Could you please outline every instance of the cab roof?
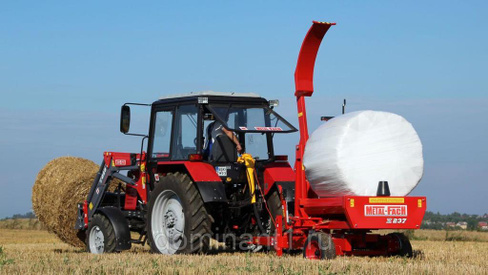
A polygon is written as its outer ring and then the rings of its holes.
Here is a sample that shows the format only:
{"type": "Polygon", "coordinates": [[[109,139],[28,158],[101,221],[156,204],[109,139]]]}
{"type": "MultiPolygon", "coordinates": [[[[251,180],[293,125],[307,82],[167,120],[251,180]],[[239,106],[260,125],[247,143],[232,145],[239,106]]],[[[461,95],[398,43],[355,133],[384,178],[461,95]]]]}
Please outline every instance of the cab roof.
{"type": "Polygon", "coordinates": [[[259,95],[255,93],[246,93],[226,92],[204,91],[199,92],[194,92],[182,94],[177,94],[164,96],[159,98],[154,104],[161,104],[196,103],[206,104],[207,103],[251,103],[258,104],[267,103],[267,100],[263,98],[259,95]]]}
{"type": "Polygon", "coordinates": [[[206,91],[200,91],[198,92],[193,92],[181,94],[176,94],[164,96],[163,96],[158,99],[163,100],[173,98],[193,97],[196,96],[216,96],[237,97],[254,97],[258,98],[261,96],[255,93],[246,93],[226,92],[206,91]]]}

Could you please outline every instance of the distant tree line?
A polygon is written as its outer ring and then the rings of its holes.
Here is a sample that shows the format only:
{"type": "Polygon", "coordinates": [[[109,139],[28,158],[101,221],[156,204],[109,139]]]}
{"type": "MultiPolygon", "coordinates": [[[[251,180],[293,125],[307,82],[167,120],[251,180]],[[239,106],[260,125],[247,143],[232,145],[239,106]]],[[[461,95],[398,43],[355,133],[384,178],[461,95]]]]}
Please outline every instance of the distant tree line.
{"type": "Polygon", "coordinates": [[[438,213],[440,212],[435,213],[430,211],[426,211],[421,227],[423,229],[436,229],[438,230],[449,229],[448,223],[453,223],[457,224],[461,222],[467,222],[467,230],[478,230],[478,222],[486,222],[488,219],[488,214],[480,215],[475,215],[463,214],[456,212],[446,215],[438,213]]]}
{"type": "Polygon", "coordinates": [[[15,214],[11,217],[7,217],[1,220],[16,219],[32,219],[36,218],[35,214],[32,212],[28,212],[24,214],[15,214]]]}

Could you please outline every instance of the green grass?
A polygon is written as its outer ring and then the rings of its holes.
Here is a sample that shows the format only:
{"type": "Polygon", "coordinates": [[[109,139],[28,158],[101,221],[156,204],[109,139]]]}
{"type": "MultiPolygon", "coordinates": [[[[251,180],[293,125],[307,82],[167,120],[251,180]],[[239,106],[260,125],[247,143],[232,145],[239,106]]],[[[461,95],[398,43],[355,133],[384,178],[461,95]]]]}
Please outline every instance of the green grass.
{"type": "Polygon", "coordinates": [[[7,255],[5,254],[3,246],[0,246],[0,268],[4,266],[4,265],[11,264],[15,261],[12,259],[7,258],[7,255]]]}

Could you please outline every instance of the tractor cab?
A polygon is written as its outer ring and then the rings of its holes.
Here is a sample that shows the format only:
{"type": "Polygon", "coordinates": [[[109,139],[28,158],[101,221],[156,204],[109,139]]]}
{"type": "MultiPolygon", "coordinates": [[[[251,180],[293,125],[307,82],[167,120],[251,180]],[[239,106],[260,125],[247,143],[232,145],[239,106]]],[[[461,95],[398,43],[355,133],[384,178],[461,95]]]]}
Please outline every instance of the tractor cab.
{"type": "Polygon", "coordinates": [[[158,161],[166,160],[175,161],[198,160],[215,164],[233,163],[237,161],[238,154],[234,142],[226,135],[219,135],[212,137],[211,131],[215,128],[222,127],[234,134],[242,147],[242,151],[251,155],[258,161],[268,161],[274,158],[272,138],[274,133],[287,133],[297,131],[290,123],[273,111],[273,103],[253,93],[245,93],[241,94],[233,93],[201,92],[182,95],[164,97],[153,103],[149,139],[148,154],[150,159],[158,161]]]}

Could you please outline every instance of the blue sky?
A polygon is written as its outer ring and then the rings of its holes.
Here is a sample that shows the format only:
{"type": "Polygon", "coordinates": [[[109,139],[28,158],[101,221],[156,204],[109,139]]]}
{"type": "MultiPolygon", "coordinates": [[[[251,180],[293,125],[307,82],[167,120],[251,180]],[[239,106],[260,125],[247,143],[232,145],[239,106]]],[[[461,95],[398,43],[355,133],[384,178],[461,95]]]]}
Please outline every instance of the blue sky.
{"type": "MultiPolygon", "coordinates": [[[[389,111],[402,115],[415,126],[424,145],[425,177],[412,194],[428,196],[428,210],[444,213],[455,211],[480,214],[487,212],[488,136],[488,85],[486,75],[488,60],[487,16],[488,4],[484,1],[203,1],[82,1],[2,1],[0,5],[0,170],[0,218],[31,210],[31,189],[38,171],[52,158],[67,155],[80,156],[100,162],[103,151],[138,151],[139,139],[118,133],[119,107],[125,102],[151,102],[163,95],[203,90],[255,92],[265,97],[281,99],[281,106],[276,110],[296,125],[296,114],[293,95],[293,73],[299,48],[312,20],[338,22],[326,35],[317,60],[315,75],[315,93],[308,103],[310,130],[318,128],[320,115],[338,115],[343,97],[348,99],[348,111],[369,109],[389,111]]],[[[277,138],[276,151],[292,155],[298,136],[293,134],[277,138]]]]}

